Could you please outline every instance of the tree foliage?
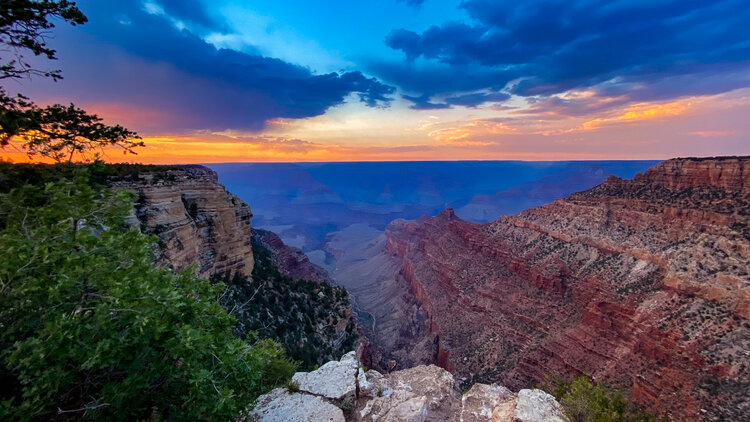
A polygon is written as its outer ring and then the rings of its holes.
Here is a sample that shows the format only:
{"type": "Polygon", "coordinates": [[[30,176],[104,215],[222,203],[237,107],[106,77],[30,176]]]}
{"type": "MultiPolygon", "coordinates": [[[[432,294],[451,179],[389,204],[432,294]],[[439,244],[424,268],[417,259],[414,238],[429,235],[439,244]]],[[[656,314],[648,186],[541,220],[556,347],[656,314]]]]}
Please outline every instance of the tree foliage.
{"type": "Polygon", "coordinates": [[[93,188],[81,171],[74,180],[47,184],[43,187],[24,186],[0,196],[0,366],[0,420],[32,420],[56,418],[62,420],[231,420],[260,394],[287,381],[295,369],[279,345],[269,340],[257,340],[251,334],[246,342],[232,335],[233,320],[217,302],[224,285],[212,285],[186,271],[176,274],[153,265],[152,239],[124,224],[131,198],[128,194],[93,188]]]}
{"type": "Polygon", "coordinates": [[[43,56],[50,60],[56,60],[56,51],[48,46],[46,42],[46,37],[54,26],[52,19],[57,18],[75,25],[87,23],[87,17],[77,8],[75,3],[67,0],[3,0],[0,10],[0,44],[7,46],[2,51],[3,56],[0,63],[0,79],[15,78],[37,75],[59,79],[61,75],[59,70],[45,71],[33,68],[24,57],[24,53],[31,53],[35,56],[43,56]]]}
{"type": "MultiPolygon", "coordinates": [[[[57,104],[41,108],[21,94],[13,95],[0,86],[0,147],[6,148],[13,141],[17,141],[29,156],[40,156],[50,158],[58,162],[66,160],[72,163],[75,153],[85,158],[92,158],[90,152],[99,151],[109,146],[119,147],[126,153],[135,153],[135,149],[144,145],[136,133],[118,125],[112,126],[105,125],[97,115],[88,113],[72,104],[68,106],[57,104]]],[[[72,1],[65,0],[4,0],[0,8],[0,50],[3,56],[0,60],[0,80],[36,76],[49,77],[56,80],[63,78],[59,70],[42,70],[34,68],[23,56],[28,53],[51,60],[56,60],[56,51],[47,45],[46,37],[54,25],[52,20],[56,18],[75,25],[84,24],[88,20],[72,1]]]]}
{"type": "MultiPolygon", "coordinates": [[[[0,114],[0,125],[4,130],[0,130],[0,143],[6,144],[13,138],[20,140],[30,156],[36,155],[51,158],[57,162],[65,161],[72,162],[75,153],[85,156],[90,151],[101,150],[108,146],[120,147],[125,153],[135,153],[134,148],[145,145],[135,132],[130,131],[119,125],[111,126],[105,125],[97,115],[88,113],[72,104],[68,106],[56,105],[40,108],[20,98],[13,106],[0,114]]],[[[3,95],[0,91],[0,101],[4,101],[3,95]]]]}

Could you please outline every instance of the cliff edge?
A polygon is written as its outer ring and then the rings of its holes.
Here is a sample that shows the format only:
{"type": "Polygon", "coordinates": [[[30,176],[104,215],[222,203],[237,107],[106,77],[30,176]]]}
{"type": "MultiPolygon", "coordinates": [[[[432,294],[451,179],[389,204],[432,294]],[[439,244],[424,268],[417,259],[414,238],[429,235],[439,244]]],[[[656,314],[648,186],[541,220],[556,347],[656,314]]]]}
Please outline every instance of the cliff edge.
{"type": "Polygon", "coordinates": [[[253,410],[244,415],[244,421],[271,422],[336,422],[355,421],[368,422],[383,421],[390,422],[413,421],[479,422],[483,421],[506,422],[567,422],[561,406],[552,396],[540,390],[525,389],[515,393],[502,386],[494,385],[476,384],[462,395],[451,374],[445,370],[434,365],[420,366],[383,375],[374,370],[364,370],[353,351],[336,361],[332,361],[311,372],[298,372],[293,376],[294,391],[284,388],[280,388],[260,397],[253,410]]]}
{"type": "Polygon", "coordinates": [[[187,166],[176,166],[135,173],[128,176],[111,178],[107,183],[112,187],[136,191],[137,197],[133,213],[133,224],[139,225],[144,233],[159,237],[158,262],[176,271],[191,265],[197,265],[197,274],[206,277],[216,274],[237,272],[250,277],[254,263],[251,244],[251,208],[236,196],[228,192],[219,182],[216,172],[202,166],[191,165],[187,166]]]}

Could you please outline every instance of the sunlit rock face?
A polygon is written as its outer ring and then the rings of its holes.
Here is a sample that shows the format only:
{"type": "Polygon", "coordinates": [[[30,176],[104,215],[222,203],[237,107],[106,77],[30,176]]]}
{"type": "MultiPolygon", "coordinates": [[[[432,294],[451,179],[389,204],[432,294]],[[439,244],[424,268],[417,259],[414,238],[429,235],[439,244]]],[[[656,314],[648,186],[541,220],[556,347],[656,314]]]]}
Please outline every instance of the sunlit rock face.
{"type": "Polygon", "coordinates": [[[176,270],[195,265],[198,275],[203,276],[227,272],[237,272],[250,276],[254,264],[251,243],[251,210],[247,204],[229,192],[219,183],[215,172],[203,166],[171,166],[163,170],[143,172],[129,178],[110,181],[113,187],[133,190],[137,194],[132,222],[140,226],[145,233],[157,236],[159,240],[157,249],[158,263],[176,270]]]}
{"type": "Polygon", "coordinates": [[[333,421],[384,422],[425,421],[466,422],[563,422],[568,420],[554,397],[540,390],[523,390],[515,393],[504,387],[496,385],[475,384],[468,392],[461,394],[452,374],[434,365],[422,365],[384,375],[374,370],[366,370],[353,352],[349,352],[339,361],[331,361],[311,373],[296,373],[292,380],[298,384],[295,392],[280,388],[260,397],[253,409],[240,419],[247,421],[270,422],[333,421]]]}
{"type": "Polygon", "coordinates": [[[409,305],[394,312],[414,316],[409,331],[384,327],[391,339],[387,343],[378,342],[381,329],[374,323],[370,357],[372,366],[387,369],[432,362],[454,373],[461,384],[497,382],[512,389],[528,388],[549,375],[568,378],[584,374],[628,391],[632,399],[675,420],[750,420],[750,352],[750,157],[669,160],[628,181],[613,177],[595,188],[481,226],[460,220],[449,208],[438,216],[411,221],[397,220],[388,226],[384,253],[398,263],[396,280],[406,296],[392,303],[409,305]]]}

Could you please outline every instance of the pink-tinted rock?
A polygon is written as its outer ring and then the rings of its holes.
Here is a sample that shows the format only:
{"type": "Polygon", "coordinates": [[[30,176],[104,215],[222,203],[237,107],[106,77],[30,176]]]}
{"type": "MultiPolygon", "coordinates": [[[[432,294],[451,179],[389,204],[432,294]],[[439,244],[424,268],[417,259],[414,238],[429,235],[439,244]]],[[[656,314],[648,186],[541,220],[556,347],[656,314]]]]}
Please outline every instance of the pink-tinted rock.
{"type": "MultiPolygon", "coordinates": [[[[584,374],[624,390],[637,402],[676,420],[738,420],[750,418],[746,392],[750,385],[750,314],[750,194],[750,157],[739,158],[670,160],[629,181],[613,177],[593,189],[482,226],[463,222],[448,209],[436,217],[394,222],[387,228],[386,250],[399,264],[398,278],[410,296],[400,303],[414,303],[423,328],[393,339],[377,356],[408,356],[415,344],[431,344],[431,349],[421,349],[419,356],[452,371],[463,385],[497,382],[513,389],[525,388],[551,375],[568,378],[584,374]]],[[[373,366],[386,364],[374,359],[373,366]]]]}
{"type": "Polygon", "coordinates": [[[277,234],[266,230],[256,229],[252,229],[252,239],[253,243],[265,249],[269,253],[272,260],[282,274],[297,280],[301,279],[306,280],[316,281],[320,283],[331,283],[331,279],[326,270],[312,263],[306,255],[298,248],[286,245],[277,234]]]}

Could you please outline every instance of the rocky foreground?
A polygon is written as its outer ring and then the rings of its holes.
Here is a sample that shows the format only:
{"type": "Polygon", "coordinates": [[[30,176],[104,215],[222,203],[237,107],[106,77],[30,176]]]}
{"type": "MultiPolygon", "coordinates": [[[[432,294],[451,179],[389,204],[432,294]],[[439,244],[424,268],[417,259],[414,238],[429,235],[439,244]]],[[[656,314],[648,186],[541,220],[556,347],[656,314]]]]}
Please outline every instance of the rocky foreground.
{"type": "Polygon", "coordinates": [[[356,421],[370,422],[433,421],[477,422],[482,421],[505,422],[562,422],[567,421],[561,407],[552,396],[540,390],[525,389],[515,393],[504,387],[496,385],[476,384],[462,395],[457,387],[453,377],[448,371],[433,365],[416,367],[383,375],[373,370],[365,370],[352,351],[336,361],[329,362],[313,372],[298,372],[293,376],[294,391],[284,388],[279,388],[259,398],[255,408],[244,417],[245,421],[270,422],[333,422],[356,421]]]}
{"type": "Polygon", "coordinates": [[[386,370],[434,363],[454,373],[462,386],[496,382],[514,389],[532,386],[551,375],[566,379],[584,375],[629,393],[631,400],[674,420],[750,420],[750,170],[750,156],[706,159],[678,159],[662,162],[630,181],[612,177],[598,187],[482,226],[462,221],[449,209],[437,216],[390,223],[383,251],[373,258],[391,263],[387,270],[394,273],[389,283],[372,283],[356,299],[367,312],[380,317],[369,326],[368,365],[386,370]],[[377,301],[364,299],[388,296],[388,312],[380,312],[377,301]]]}

